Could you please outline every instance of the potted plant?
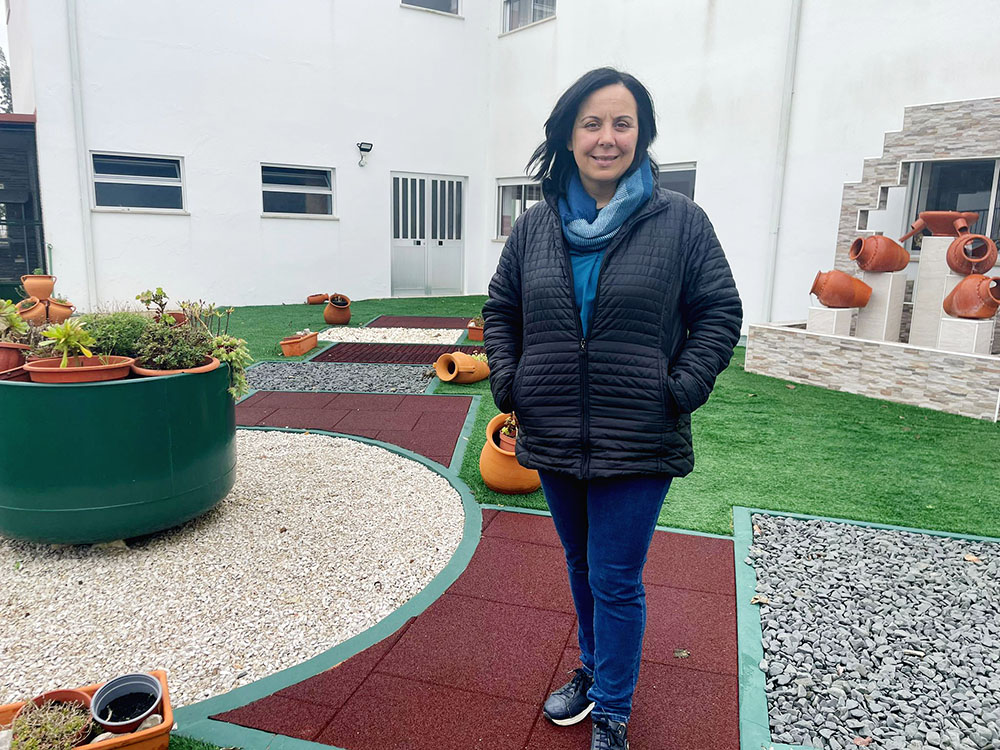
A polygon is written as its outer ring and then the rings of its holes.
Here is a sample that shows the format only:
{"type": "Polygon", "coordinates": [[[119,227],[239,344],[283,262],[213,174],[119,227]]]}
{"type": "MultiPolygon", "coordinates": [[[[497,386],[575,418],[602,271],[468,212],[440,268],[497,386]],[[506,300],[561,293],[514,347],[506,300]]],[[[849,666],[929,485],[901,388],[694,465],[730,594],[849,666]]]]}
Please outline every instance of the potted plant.
{"type": "Polygon", "coordinates": [[[91,698],[85,693],[75,690],[58,690],[46,693],[27,702],[16,712],[11,725],[12,737],[11,747],[20,750],[68,750],[85,742],[91,731],[92,723],[90,712],[91,698]]]}
{"type": "Polygon", "coordinates": [[[286,337],[279,342],[283,355],[287,357],[298,356],[307,353],[317,346],[318,342],[318,332],[313,332],[309,328],[299,331],[293,336],[286,337]]]}
{"type": "Polygon", "coordinates": [[[246,377],[246,369],[253,361],[245,340],[234,337],[227,334],[220,334],[212,338],[212,356],[229,365],[230,373],[230,386],[228,391],[233,400],[239,400],[249,392],[249,387],[246,377]]]}
{"type": "Polygon", "coordinates": [[[488,377],[490,371],[487,363],[485,354],[478,355],[470,355],[456,350],[456,352],[443,354],[438,358],[434,365],[435,373],[442,382],[452,382],[458,384],[466,384],[480,381],[488,377]]]}
{"type": "Polygon", "coordinates": [[[499,431],[499,442],[502,449],[515,453],[518,424],[515,413],[511,412],[506,418],[502,426],[499,431]]]}
{"type": "Polygon", "coordinates": [[[350,322],[351,315],[350,306],[351,302],[350,298],[345,295],[335,293],[330,295],[329,301],[324,309],[324,320],[331,325],[345,325],[350,322]]]}
{"type": "Polygon", "coordinates": [[[312,305],[322,304],[330,299],[328,294],[313,294],[307,296],[307,304],[312,305]]]}
{"type": "Polygon", "coordinates": [[[81,317],[95,341],[91,349],[96,353],[120,356],[137,357],[139,339],[149,326],[154,324],[150,318],[140,313],[128,311],[119,311],[110,313],[98,313],[88,314],[81,317]]]}
{"type": "Polygon", "coordinates": [[[178,325],[168,315],[161,315],[159,319],[149,325],[136,342],[136,357],[131,369],[135,374],[146,377],[205,372],[218,368],[219,360],[211,356],[211,336],[202,326],[178,325]]]}
{"type": "Polygon", "coordinates": [[[162,688],[158,679],[152,675],[143,673],[134,673],[121,676],[111,680],[96,691],[90,705],[92,719],[105,730],[116,734],[134,732],[159,706],[162,699],[162,688]]]}
{"type": "Polygon", "coordinates": [[[134,360],[128,357],[108,356],[95,356],[89,348],[95,341],[80,319],[69,319],[61,324],[51,326],[41,333],[46,339],[41,345],[60,353],[60,357],[42,359],[25,364],[25,368],[30,374],[32,381],[47,383],[78,383],[120,379],[126,377],[134,360]]]}
{"type": "Polygon", "coordinates": [[[504,449],[500,444],[501,430],[511,415],[502,413],[495,416],[487,425],[485,443],[481,451],[479,464],[480,472],[485,484],[494,491],[506,494],[523,494],[533,492],[541,486],[540,478],[537,471],[525,468],[519,464],[513,451],[504,449]]]}
{"type": "Polygon", "coordinates": [[[21,281],[26,293],[27,297],[34,297],[38,300],[45,300],[49,298],[53,291],[56,277],[51,275],[45,274],[42,268],[35,268],[31,274],[21,276],[21,281]]]}
{"type": "Polygon", "coordinates": [[[168,298],[161,287],[157,287],[156,290],[146,290],[137,295],[136,299],[144,304],[147,310],[151,312],[153,305],[158,309],[154,314],[154,319],[158,321],[167,316],[171,317],[176,323],[181,324],[186,322],[186,316],[184,312],[180,311],[166,311],[166,303],[168,298]]]}
{"type": "Polygon", "coordinates": [[[11,300],[0,300],[0,372],[16,368],[24,364],[26,351],[30,349],[30,345],[21,340],[28,331],[28,326],[19,314],[16,307],[11,300]]]}
{"type": "Polygon", "coordinates": [[[47,313],[47,318],[49,322],[58,324],[69,318],[77,309],[64,298],[58,297],[51,297],[46,301],[47,313]]]}
{"type": "Polygon", "coordinates": [[[483,334],[484,320],[482,316],[478,315],[471,319],[468,324],[467,329],[468,339],[471,341],[483,341],[483,334]]]}
{"type": "Polygon", "coordinates": [[[17,312],[25,322],[35,325],[40,325],[45,323],[47,315],[45,305],[36,296],[31,296],[17,303],[16,308],[17,312]]]}

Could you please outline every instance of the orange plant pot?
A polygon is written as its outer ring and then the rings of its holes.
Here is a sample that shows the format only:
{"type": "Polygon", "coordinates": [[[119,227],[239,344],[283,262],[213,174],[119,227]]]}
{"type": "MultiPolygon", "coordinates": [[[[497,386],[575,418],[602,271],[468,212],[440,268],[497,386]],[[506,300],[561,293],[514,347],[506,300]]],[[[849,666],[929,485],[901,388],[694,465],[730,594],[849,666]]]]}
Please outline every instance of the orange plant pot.
{"type": "Polygon", "coordinates": [[[137,375],[144,377],[151,377],[184,374],[195,374],[209,372],[216,369],[220,366],[220,362],[217,358],[209,356],[202,365],[191,368],[186,368],[170,370],[161,370],[145,368],[135,364],[133,359],[131,366],[131,371],[137,375]]]}
{"type": "Polygon", "coordinates": [[[336,296],[340,296],[347,300],[346,306],[339,306],[335,305],[331,302],[327,302],[323,312],[325,322],[330,325],[345,325],[349,322],[351,317],[350,304],[351,300],[345,295],[330,295],[331,297],[336,296]]]}
{"type": "Polygon", "coordinates": [[[317,346],[318,342],[318,332],[313,332],[304,336],[297,336],[287,337],[278,342],[285,357],[299,356],[308,352],[317,346]]]}
{"type": "Polygon", "coordinates": [[[898,243],[889,238],[882,235],[875,235],[854,240],[849,251],[849,258],[857,263],[861,270],[875,272],[896,272],[904,269],[910,261],[910,254],[898,243]]]}
{"type": "Polygon", "coordinates": [[[817,273],[810,291],[817,296],[822,305],[832,308],[841,308],[864,307],[868,302],[872,292],[872,288],[859,279],[839,270],[817,273]]]}
{"type": "Polygon", "coordinates": [[[478,382],[488,377],[490,372],[488,364],[474,358],[470,355],[458,351],[448,354],[442,354],[434,364],[435,373],[442,382],[452,382],[458,384],[464,384],[478,382]]]}
{"type": "Polygon", "coordinates": [[[5,342],[0,342],[0,371],[4,371],[19,367],[25,363],[26,351],[30,349],[28,345],[5,342]]]}
{"type": "Polygon", "coordinates": [[[21,318],[29,324],[40,325],[45,322],[47,313],[45,304],[36,297],[32,296],[17,303],[16,309],[21,318]]]}
{"type": "Polygon", "coordinates": [[[40,300],[44,300],[49,299],[54,289],[54,285],[57,277],[50,275],[22,275],[21,280],[22,284],[28,297],[35,297],[40,300]]]}
{"type": "Polygon", "coordinates": [[[474,325],[470,322],[467,327],[467,333],[469,341],[483,341],[483,327],[474,325]]]}
{"type": "Polygon", "coordinates": [[[498,443],[499,431],[509,415],[501,413],[489,421],[486,430],[486,441],[481,452],[479,464],[480,472],[485,484],[492,490],[504,494],[524,494],[536,491],[542,485],[537,471],[525,468],[518,463],[513,451],[502,449],[498,443]]]}
{"type": "MultiPolygon", "coordinates": [[[[47,702],[60,703],[77,703],[87,710],[89,716],[91,704],[91,695],[80,690],[72,689],[61,689],[47,692],[21,704],[19,709],[15,712],[11,720],[15,720],[23,711],[26,706],[32,703],[38,707],[47,702]]],[[[78,746],[86,740],[90,732],[91,724],[78,734],[73,745],[78,746]]]]}
{"type": "Polygon", "coordinates": [[[307,296],[306,303],[310,305],[315,305],[322,304],[330,299],[328,294],[314,294],[307,296]]]}
{"type": "Polygon", "coordinates": [[[993,317],[1000,306],[1000,277],[989,277],[978,274],[972,274],[961,280],[956,286],[946,297],[943,303],[944,311],[950,316],[969,319],[987,319],[993,317]]]}
{"type": "Polygon", "coordinates": [[[23,368],[29,372],[33,382],[42,383],[71,383],[96,382],[121,379],[128,376],[134,358],[117,356],[70,357],[67,368],[60,367],[62,357],[40,359],[27,362],[23,368]]]}
{"type": "Polygon", "coordinates": [[[49,323],[60,324],[73,315],[76,309],[74,305],[61,303],[50,299],[46,303],[48,309],[47,314],[49,323]]]}
{"type": "Polygon", "coordinates": [[[0,381],[23,382],[30,382],[31,379],[29,373],[25,371],[23,365],[15,368],[7,370],[0,370],[0,381]]]}
{"type": "Polygon", "coordinates": [[[979,217],[979,213],[973,212],[943,211],[925,211],[918,214],[918,219],[910,225],[912,230],[899,239],[900,243],[921,232],[926,228],[935,236],[950,236],[955,237],[968,232],[970,224],[975,224],[979,217]]]}
{"type": "Polygon", "coordinates": [[[998,254],[997,246],[991,238],[983,235],[975,235],[966,233],[955,239],[948,248],[945,261],[954,273],[965,275],[986,273],[996,265],[998,254]]]}
{"type": "MultiPolygon", "coordinates": [[[[112,738],[83,746],[90,750],[167,750],[174,718],[168,695],[166,673],[161,670],[154,670],[148,673],[157,678],[162,688],[162,700],[160,711],[164,721],[157,726],[137,732],[117,735],[112,738]]],[[[16,713],[25,703],[20,702],[0,706],[0,726],[8,726],[16,713]]],[[[77,691],[86,695],[89,700],[103,684],[94,684],[78,688],[77,691]]]]}

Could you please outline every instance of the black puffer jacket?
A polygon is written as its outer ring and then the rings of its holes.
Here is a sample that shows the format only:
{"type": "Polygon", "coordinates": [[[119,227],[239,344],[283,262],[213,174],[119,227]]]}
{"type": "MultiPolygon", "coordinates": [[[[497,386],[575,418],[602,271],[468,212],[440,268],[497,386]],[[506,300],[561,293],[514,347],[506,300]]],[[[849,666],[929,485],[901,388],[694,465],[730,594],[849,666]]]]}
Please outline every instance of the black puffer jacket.
{"type": "Polygon", "coordinates": [[[516,223],[500,258],[483,311],[493,398],[501,411],[516,410],[519,423],[517,458],[526,467],[566,473],[582,479],[631,474],[663,473],[682,477],[694,468],[689,414],[707,401],[717,375],[727,366],[740,334],[743,308],[728,264],[707,216],[696,204],[678,193],[660,189],[621,227],[602,260],[589,337],[584,340],[574,295],[570,259],[553,197],[530,208],[516,223]]]}

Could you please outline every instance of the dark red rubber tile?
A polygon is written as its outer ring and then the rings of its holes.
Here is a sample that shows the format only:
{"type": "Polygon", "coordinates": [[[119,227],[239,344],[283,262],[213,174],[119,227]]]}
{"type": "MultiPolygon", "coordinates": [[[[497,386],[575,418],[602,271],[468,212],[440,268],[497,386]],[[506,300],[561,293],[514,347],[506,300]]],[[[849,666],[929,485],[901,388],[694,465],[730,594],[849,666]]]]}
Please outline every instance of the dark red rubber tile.
{"type": "Polygon", "coordinates": [[[570,615],[446,594],[420,615],[376,668],[376,672],[404,677],[415,677],[439,685],[482,692],[494,696],[527,702],[535,706],[542,699],[561,654],[574,619],[570,615]]]}
{"type": "Polygon", "coordinates": [[[443,412],[439,413],[431,412],[413,412],[419,414],[415,425],[415,429],[431,432],[443,431],[459,433],[464,425],[466,418],[466,414],[459,412],[443,412]]]}
{"type": "Polygon", "coordinates": [[[280,408],[268,415],[257,423],[262,426],[283,427],[335,431],[344,432],[338,425],[350,412],[345,410],[321,409],[280,408]]]}
{"type": "Polygon", "coordinates": [[[409,364],[425,365],[430,366],[443,354],[458,351],[470,354],[483,349],[471,346],[451,344],[390,344],[368,343],[340,343],[316,355],[312,361],[319,362],[409,364]]]}
{"type": "Polygon", "coordinates": [[[262,419],[273,413],[276,409],[260,407],[246,407],[241,405],[237,405],[236,410],[236,420],[238,425],[249,426],[255,425],[262,419]]]}
{"type": "Polygon", "coordinates": [[[474,748],[485,750],[522,750],[538,708],[534,705],[398,677],[374,673],[360,688],[315,741],[351,750],[470,750],[474,748]]]}
{"type": "Polygon", "coordinates": [[[490,526],[489,535],[497,537],[534,543],[557,547],[561,550],[562,546],[551,517],[517,512],[502,512],[490,526]]]}
{"type": "Polygon", "coordinates": [[[734,548],[733,541],[687,534],[658,532],[654,534],[644,574],[644,581],[647,583],[721,594],[732,596],[735,591],[734,548]]]}
{"type": "MultiPolygon", "coordinates": [[[[558,611],[572,615],[575,611],[570,592],[564,554],[561,548],[500,538],[487,534],[482,539],[466,570],[449,589],[449,593],[536,608],[558,611]]],[[[489,531],[499,522],[499,517],[490,524],[489,531]]]]}
{"type": "Polygon", "coordinates": [[[367,327],[384,328],[392,328],[396,327],[411,328],[466,329],[470,318],[460,317],[430,316],[390,316],[382,315],[366,325],[367,327]]]}
{"type": "Polygon", "coordinates": [[[257,391],[241,401],[237,406],[237,408],[244,407],[254,407],[258,406],[260,401],[272,392],[268,391],[257,391]]]}
{"type": "Polygon", "coordinates": [[[365,394],[341,393],[334,395],[333,408],[352,410],[377,411],[395,411],[403,400],[403,396],[392,394],[365,394]]]}
{"type": "Polygon", "coordinates": [[[466,415],[472,402],[472,398],[468,396],[420,395],[404,395],[401,403],[396,409],[400,411],[425,411],[437,413],[448,412],[459,412],[466,415]]]}
{"type": "Polygon", "coordinates": [[[420,415],[410,412],[380,411],[347,411],[340,424],[341,431],[353,432],[357,430],[389,430],[408,431],[412,430],[420,415]]]}
{"type": "Polygon", "coordinates": [[[337,394],[327,393],[283,392],[267,392],[265,396],[252,405],[256,407],[308,409],[319,410],[329,405],[335,398],[337,394]]]}
{"type": "Polygon", "coordinates": [[[426,431],[386,430],[379,429],[376,433],[374,438],[404,448],[428,457],[437,456],[451,456],[458,438],[458,432],[454,431],[450,434],[437,434],[426,431]]]}
{"type": "Polygon", "coordinates": [[[273,695],[261,700],[231,711],[209,717],[210,718],[258,730],[311,741],[324,729],[333,717],[337,709],[303,701],[273,695]]]}
{"type": "Polygon", "coordinates": [[[304,681],[277,692],[274,696],[290,699],[310,702],[339,709],[366,679],[378,663],[399,639],[413,621],[412,618],[399,630],[387,638],[332,668],[304,681]]]}
{"type": "Polygon", "coordinates": [[[647,626],[642,659],[668,665],[728,675],[737,675],[737,641],[735,599],[733,595],[728,596],[657,586],[647,586],[647,626]],[[678,649],[686,650],[690,655],[685,658],[677,658],[674,651],[678,649]]]}
{"type": "Polygon", "coordinates": [[[482,530],[484,534],[491,523],[500,513],[498,510],[490,509],[482,509],[482,530]]]}

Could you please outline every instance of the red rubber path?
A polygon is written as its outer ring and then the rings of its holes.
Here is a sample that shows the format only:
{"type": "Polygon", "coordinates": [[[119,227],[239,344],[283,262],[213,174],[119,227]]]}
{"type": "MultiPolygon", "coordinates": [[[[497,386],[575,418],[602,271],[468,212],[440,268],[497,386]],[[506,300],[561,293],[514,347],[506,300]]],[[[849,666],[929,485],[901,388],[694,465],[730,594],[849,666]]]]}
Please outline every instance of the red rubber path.
{"type": "MultiPolygon", "coordinates": [[[[550,517],[488,510],[483,512],[484,534],[467,569],[436,602],[390,637],[332,669],[241,708],[211,718],[349,750],[583,750],[589,746],[590,720],[568,728],[554,727],[542,717],[539,710],[548,692],[568,680],[567,672],[577,666],[576,622],[567,582],[564,558],[550,517]]],[[[629,737],[635,750],[701,749],[739,750],[736,619],[733,544],[728,540],[656,531],[645,574],[648,606],[647,630],[629,737]]]]}

